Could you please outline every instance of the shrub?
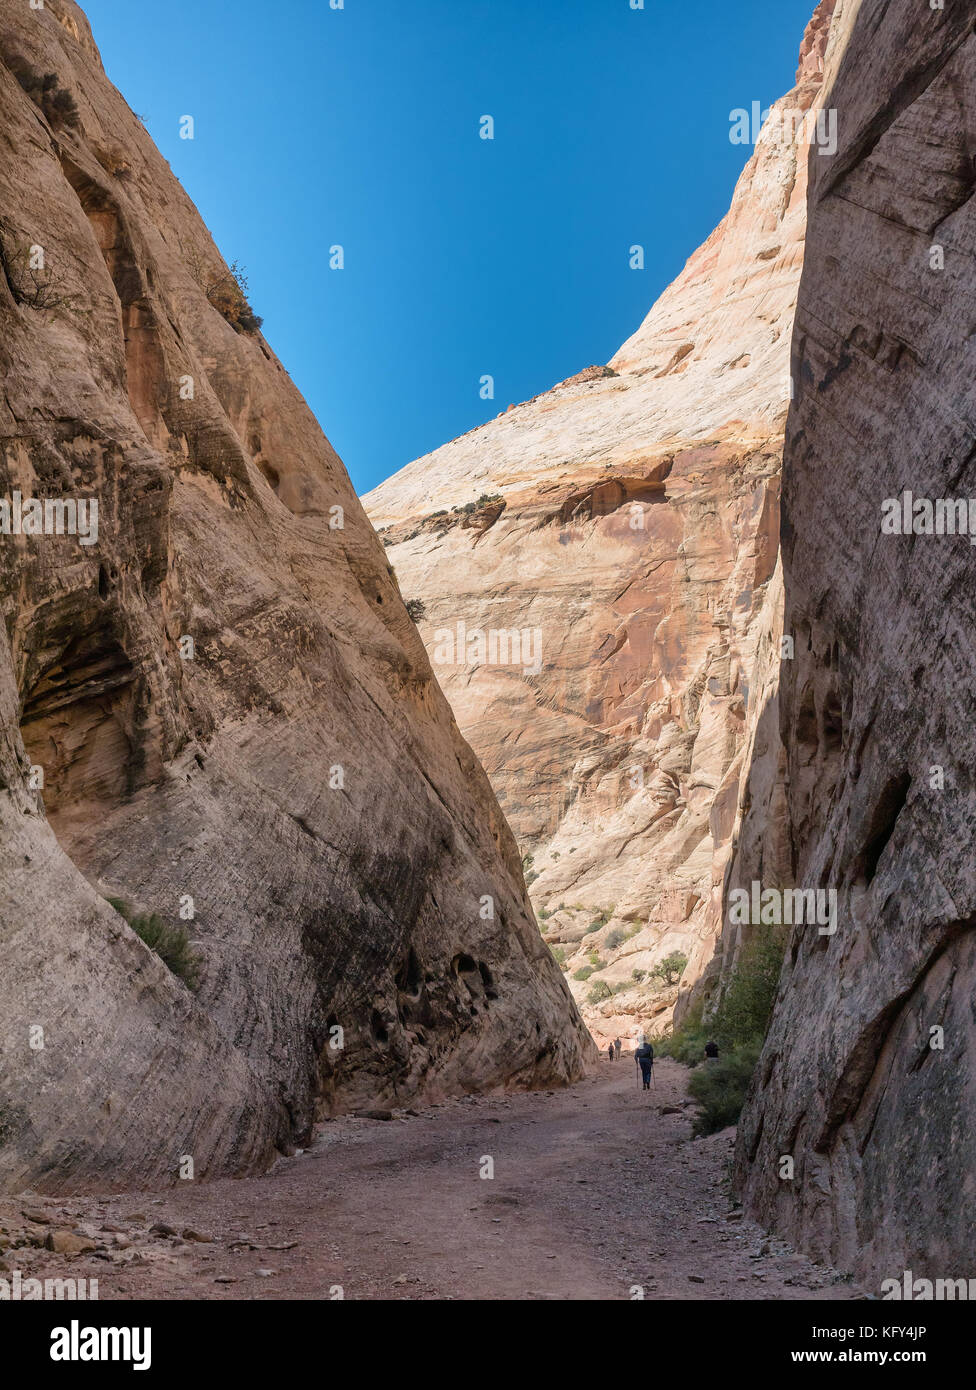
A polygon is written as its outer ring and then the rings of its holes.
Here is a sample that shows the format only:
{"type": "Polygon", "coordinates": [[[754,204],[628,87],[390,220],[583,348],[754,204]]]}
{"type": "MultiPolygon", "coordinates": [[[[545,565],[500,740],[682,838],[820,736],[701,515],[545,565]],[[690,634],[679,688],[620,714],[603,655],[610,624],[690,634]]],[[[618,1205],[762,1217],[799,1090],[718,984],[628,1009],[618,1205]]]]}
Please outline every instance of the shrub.
{"type": "Polygon", "coordinates": [[[702,1007],[700,1003],[690,1010],[680,1026],[669,1035],[660,1039],[657,1049],[662,1056],[669,1056],[687,1066],[696,1067],[704,1058],[704,1047],[709,1038],[704,1029],[702,1018],[702,1007]]]}
{"type": "Polygon", "coordinates": [[[728,984],[721,998],[712,1021],[712,1032],[720,1047],[730,1048],[765,1037],[774,1004],[786,943],[786,935],[782,930],[767,926],[761,928],[742,949],[728,984]]]}
{"type": "Polygon", "coordinates": [[[415,624],[424,619],[426,615],[426,607],[422,599],[413,598],[406,601],[405,605],[408,615],[415,624]]]}
{"type": "Polygon", "coordinates": [[[587,1003],[591,1005],[596,1005],[611,997],[612,991],[606,982],[602,981],[597,981],[592,986],[587,996],[587,1003]]]}
{"type": "Polygon", "coordinates": [[[562,969],[566,969],[566,948],[560,945],[554,944],[550,946],[551,953],[556,962],[562,969]]]}
{"type": "Polygon", "coordinates": [[[678,982],[688,963],[688,957],[679,952],[672,952],[654,967],[651,972],[652,977],[660,979],[665,986],[670,986],[678,982]]]}
{"type": "Polygon", "coordinates": [[[587,928],[587,933],[598,931],[608,923],[612,916],[613,908],[601,910],[599,914],[592,920],[587,928]]]}
{"type": "Polygon", "coordinates": [[[608,934],[604,942],[604,948],[611,950],[615,949],[619,946],[627,939],[627,934],[623,929],[616,928],[608,934]]]}
{"type": "Polygon", "coordinates": [[[207,298],[238,333],[255,335],[262,327],[263,319],[254,313],[247,298],[248,284],[244,268],[235,260],[228,268],[226,273],[210,284],[206,289],[207,298]]]}
{"type": "Polygon", "coordinates": [[[581,982],[585,982],[595,971],[593,965],[588,965],[578,969],[573,976],[574,979],[581,982]]]}
{"type": "Polygon", "coordinates": [[[737,1122],[761,1051],[762,1039],[756,1039],[732,1049],[728,1054],[697,1069],[689,1080],[689,1092],[700,1108],[693,1127],[693,1134],[708,1135],[737,1122]]]}
{"type": "Polygon", "coordinates": [[[192,990],[198,988],[200,975],[200,959],[190,946],[187,930],[183,926],[170,927],[156,914],[135,914],[127,903],[117,898],[107,898],[108,902],[126,921],[147,946],[157,954],[166,966],[192,990]]]}
{"type": "Polygon", "coordinates": [[[121,180],[128,180],[131,176],[131,166],[120,147],[116,146],[109,147],[95,150],[96,158],[103,169],[112,176],[121,180]]]}
{"type": "Polygon", "coordinates": [[[0,270],[5,278],[16,303],[37,310],[48,310],[71,306],[77,295],[69,292],[67,279],[63,272],[51,268],[43,248],[31,243],[30,239],[19,235],[10,222],[0,216],[0,270]]]}
{"type": "Polygon", "coordinates": [[[696,1134],[708,1134],[737,1122],[759,1056],[772,1013],[786,942],[786,933],[771,927],[762,927],[743,948],[713,1017],[705,1024],[701,1006],[689,1013],[680,1029],[661,1044],[661,1052],[696,1068],[703,1059],[705,1043],[713,1038],[721,1048],[720,1057],[694,1072],[688,1089],[701,1108],[695,1123],[696,1134]]]}
{"type": "Polygon", "coordinates": [[[34,71],[22,56],[13,56],[8,61],[8,67],[25,93],[43,113],[51,126],[76,128],[81,122],[75,100],[69,91],[59,86],[59,79],[55,73],[40,74],[34,71]]]}
{"type": "Polygon", "coordinates": [[[647,972],[641,969],[634,969],[631,976],[632,980],[637,983],[643,982],[646,978],[647,972]]]}
{"type": "Polygon", "coordinates": [[[253,312],[247,297],[248,285],[245,268],[236,260],[214,278],[212,271],[198,252],[192,250],[186,253],[188,266],[192,275],[212,305],[236,331],[242,334],[257,334],[264,320],[253,312]]]}

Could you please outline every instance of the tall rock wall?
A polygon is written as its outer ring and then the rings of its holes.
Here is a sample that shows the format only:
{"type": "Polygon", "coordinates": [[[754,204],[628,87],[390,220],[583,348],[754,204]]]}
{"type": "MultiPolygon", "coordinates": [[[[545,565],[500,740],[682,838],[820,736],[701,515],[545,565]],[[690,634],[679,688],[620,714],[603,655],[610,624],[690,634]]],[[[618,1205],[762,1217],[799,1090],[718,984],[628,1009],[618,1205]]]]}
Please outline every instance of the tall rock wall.
{"type": "Polygon", "coordinates": [[[17,0],[0,3],[0,499],[98,500],[97,545],[66,535],[0,535],[0,1184],[63,1188],[175,1178],[182,1155],[193,1156],[197,1174],[253,1169],[305,1133],[316,1115],[369,1098],[560,1082],[579,1075],[591,1045],[531,914],[515,843],[477,760],[459,734],[382,550],[337,457],[248,314],[200,218],[141,125],[105,76],[84,15],[70,0],[50,0],[38,11],[17,0]],[[186,920],[203,972],[196,994],[170,972],[108,904],[111,895],[174,926],[186,920]]]}
{"type": "Polygon", "coordinates": [[[807,150],[799,118],[817,106],[833,0],[823,0],[804,38],[796,87],[776,107],[738,183],[729,213],[608,366],[590,369],[406,467],[363,500],[383,536],[404,594],[425,607],[420,630],[462,729],[483,762],[524,851],[534,902],[567,973],[593,971],[573,988],[581,1002],[602,983],[614,998],[584,1010],[597,1040],[667,1022],[677,992],[632,979],[674,951],[687,955],[686,985],[710,960],[721,921],[721,886],[739,813],[740,779],[767,691],[756,683],[756,645],[768,646],[779,617],[776,569],[782,436],[789,400],[789,348],[805,231],[807,150]],[[529,639],[529,653],[477,648],[470,635],[516,632],[529,639]]]}
{"type": "MultiPolygon", "coordinates": [[[[885,499],[968,499],[976,496],[976,380],[973,345],[976,316],[976,41],[973,6],[842,1],[836,13],[826,75],[841,134],[836,159],[813,159],[807,248],[797,314],[793,370],[797,391],[786,440],[782,529],[786,633],[795,639],[795,659],[782,662],[780,728],[784,758],[781,827],[795,884],[837,893],[837,932],[794,928],[771,1028],[739,1133],[738,1177],[751,1211],[818,1255],[867,1278],[968,1277],[976,1218],[976,876],[972,868],[974,683],[973,592],[976,556],[970,535],[927,533],[924,504],[911,534],[884,534],[885,499]],[[780,1157],[794,1159],[794,1179],[781,1178],[780,1157]]],[[[769,880],[762,860],[768,799],[758,794],[748,812],[734,870],[737,881],[769,880]]]]}

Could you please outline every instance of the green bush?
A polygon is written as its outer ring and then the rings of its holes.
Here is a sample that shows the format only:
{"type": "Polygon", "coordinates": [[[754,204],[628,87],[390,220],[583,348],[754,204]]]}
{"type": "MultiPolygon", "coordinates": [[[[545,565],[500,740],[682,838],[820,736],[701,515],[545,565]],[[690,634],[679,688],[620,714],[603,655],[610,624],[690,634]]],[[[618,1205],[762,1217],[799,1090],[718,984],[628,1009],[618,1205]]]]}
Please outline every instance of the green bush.
{"type": "Polygon", "coordinates": [[[753,937],[742,949],[731,978],[722,996],[712,1022],[712,1032],[719,1046],[727,1049],[765,1037],[773,1009],[786,943],[786,935],[782,929],[766,926],[758,929],[753,937]]]}
{"type": "Polygon", "coordinates": [[[157,954],[166,966],[192,990],[197,990],[200,980],[200,959],[190,946],[186,928],[181,926],[173,927],[168,925],[156,914],[135,914],[129,905],[120,898],[107,898],[108,902],[126,921],[147,946],[157,954]]]}
{"type": "Polygon", "coordinates": [[[689,1080],[689,1093],[700,1107],[692,1132],[697,1135],[707,1135],[737,1123],[762,1046],[762,1039],[754,1039],[697,1069],[689,1080]]]}
{"type": "Polygon", "coordinates": [[[591,965],[587,965],[574,972],[573,979],[584,983],[594,972],[594,967],[591,965]]]}
{"type": "Polygon", "coordinates": [[[622,944],[627,938],[627,934],[623,929],[616,928],[608,934],[604,942],[604,947],[609,950],[615,949],[622,944]]]}
{"type": "Polygon", "coordinates": [[[688,957],[679,952],[672,952],[654,967],[651,971],[651,976],[661,980],[665,986],[671,986],[679,981],[688,963],[688,957]]]}
{"type": "Polygon", "coordinates": [[[551,953],[556,962],[562,969],[566,969],[566,948],[557,944],[552,944],[550,948],[551,953]]]}
{"type": "Polygon", "coordinates": [[[612,991],[606,982],[597,980],[591,988],[587,996],[587,1003],[591,1005],[595,1005],[611,997],[612,991]]]}
{"type": "Polygon", "coordinates": [[[701,1108],[695,1123],[695,1134],[708,1134],[737,1122],[765,1037],[773,1009],[787,937],[781,929],[762,927],[741,951],[734,970],[712,1018],[703,1022],[701,1005],[689,1012],[680,1028],[659,1044],[659,1052],[695,1068],[704,1060],[704,1046],[710,1039],[718,1042],[720,1057],[695,1071],[689,1082],[689,1091],[701,1108]]]}

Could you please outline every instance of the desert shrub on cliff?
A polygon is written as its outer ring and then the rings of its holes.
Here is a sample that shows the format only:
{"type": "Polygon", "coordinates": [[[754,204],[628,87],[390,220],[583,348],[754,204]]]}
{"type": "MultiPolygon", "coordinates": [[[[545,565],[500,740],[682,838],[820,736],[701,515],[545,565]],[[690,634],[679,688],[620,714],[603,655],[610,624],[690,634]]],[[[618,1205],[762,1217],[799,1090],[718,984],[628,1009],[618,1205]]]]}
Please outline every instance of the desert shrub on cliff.
{"type": "Polygon", "coordinates": [[[215,276],[198,252],[191,250],[187,255],[187,262],[191,273],[211,304],[238,333],[254,335],[262,328],[263,318],[254,313],[248,299],[248,283],[245,267],[236,260],[215,276]]]}
{"type": "Polygon", "coordinates": [[[408,615],[412,621],[416,623],[422,620],[426,615],[426,608],[422,599],[414,598],[406,601],[405,605],[408,615]]]}
{"type": "Polygon", "coordinates": [[[32,243],[4,218],[0,216],[0,269],[16,303],[37,310],[50,310],[69,307],[78,296],[70,292],[70,286],[62,269],[53,267],[43,247],[32,243]]]}
{"type": "Polygon", "coordinates": [[[112,176],[121,180],[126,180],[130,178],[132,173],[131,166],[120,147],[112,146],[95,150],[96,158],[103,169],[112,176]]]}
{"type": "Polygon", "coordinates": [[[170,927],[156,914],[136,914],[124,900],[109,897],[108,902],[126,921],[147,946],[157,954],[166,966],[192,990],[198,988],[200,975],[200,960],[190,945],[187,931],[183,926],[170,927]]]}
{"type": "Polygon", "coordinates": [[[593,965],[587,965],[580,968],[574,972],[573,979],[580,982],[584,982],[595,972],[593,965]]]}
{"type": "Polygon", "coordinates": [[[670,986],[678,982],[688,963],[688,957],[679,952],[672,952],[655,966],[651,971],[652,977],[658,979],[666,986],[670,986]]]}
{"type": "Polygon", "coordinates": [[[613,950],[622,944],[627,938],[627,934],[624,930],[617,928],[609,933],[604,942],[604,947],[609,950],[613,950]]]}
{"type": "Polygon", "coordinates": [[[243,266],[236,261],[229,266],[227,273],[212,283],[207,289],[207,298],[236,331],[245,334],[257,334],[264,320],[254,312],[247,298],[248,283],[243,266]]]}
{"type": "Polygon", "coordinates": [[[41,110],[52,127],[76,127],[81,123],[75,100],[68,90],[60,87],[58,77],[55,73],[40,74],[34,71],[22,56],[14,55],[7,60],[7,65],[23,90],[35,105],[41,110]]]}
{"type": "Polygon", "coordinates": [[[596,981],[589,991],[587,997],[587,1003],[591,1005],[596,1005],[612,996],[612,992],[608,984],[603,981],[596,981]]]}

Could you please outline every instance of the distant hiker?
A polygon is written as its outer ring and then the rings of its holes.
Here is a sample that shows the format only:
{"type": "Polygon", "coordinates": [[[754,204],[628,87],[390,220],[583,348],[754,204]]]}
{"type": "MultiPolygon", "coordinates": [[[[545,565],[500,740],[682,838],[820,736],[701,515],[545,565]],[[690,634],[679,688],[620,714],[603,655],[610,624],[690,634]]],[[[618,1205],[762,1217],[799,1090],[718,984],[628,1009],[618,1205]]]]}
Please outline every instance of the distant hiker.
{"type": "Polygon", "coordinates": [[[641,1041],[635,1052],[635,1056],[641,1075],[645,1092],[650,1089],[654,1054],[653,1049],[649,1043],[641,1041]]]}
{"type": "Polygon", "coordinates": [[[714,1060],[718,1058],[719,1054],[718,1044],[713,1041],[709,1041],[705,1046],[705,1057],[710,1060],[714,1060]]]}
{"type": "Polygon", "coordinates": [[[608,1047],[609,1060],[613,1063],[615,1054],[614,1048],[614,1044],[611,1042],[608,1047]]]}
{"type": "Polygon", "coordinates": [[[613,1046],[615,1054],[615,1060],[619,1060],[620,1058],[622,1047],[622,1041],[618,1036],[614,1041],[613,1046]]]}

